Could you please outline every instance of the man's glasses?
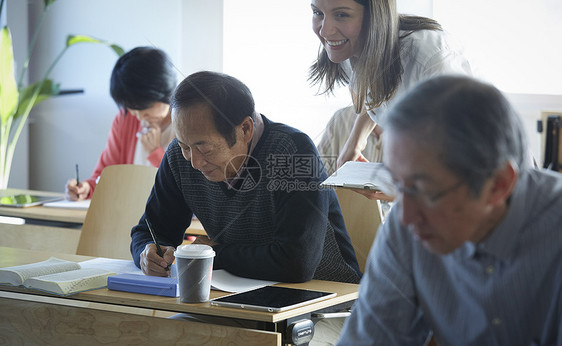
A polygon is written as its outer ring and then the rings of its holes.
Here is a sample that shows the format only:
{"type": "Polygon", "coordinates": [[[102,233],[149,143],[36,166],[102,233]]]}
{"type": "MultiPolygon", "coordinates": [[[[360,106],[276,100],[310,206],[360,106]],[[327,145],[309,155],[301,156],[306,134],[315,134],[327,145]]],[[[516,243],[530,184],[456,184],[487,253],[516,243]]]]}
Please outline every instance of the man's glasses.
{"type": "Polygon", "coordinates": [[[434,207],[438,201],[464,184],[463,180],[456,183],[438,192],[432,193],[423,191],[415,187],[406,187],[400,184],[393,183],[392,189],[394,190],[394,194],[395,198],[402,198],[405,194],[412,198],[424,205],[430,208],[434,207]]]}

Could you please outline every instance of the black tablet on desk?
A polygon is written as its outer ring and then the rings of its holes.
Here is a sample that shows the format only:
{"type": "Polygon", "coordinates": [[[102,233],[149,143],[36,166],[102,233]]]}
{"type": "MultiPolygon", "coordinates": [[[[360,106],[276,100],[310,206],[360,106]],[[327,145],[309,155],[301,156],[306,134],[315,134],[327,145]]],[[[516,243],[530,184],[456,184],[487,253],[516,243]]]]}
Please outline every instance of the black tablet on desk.
{"type": "Polygon", "coordinates": [[[336,293],[289,288],[276,286],[266,286],[253,290],[216,298],[210,301],[211,305],[240,308],[254,310],[270,312],[279,312],[299,307],[336,296],[336,293]]]}
{"type": "Polygon", "coordinates": [[[15,194],[17,195],[0,196],[0,206],[15,207],[21,208],[33,206],[38,205],[49,202],[57,201],[63,199],[62,197],[52,196],[37,195],[25,194],[15,194]]]}

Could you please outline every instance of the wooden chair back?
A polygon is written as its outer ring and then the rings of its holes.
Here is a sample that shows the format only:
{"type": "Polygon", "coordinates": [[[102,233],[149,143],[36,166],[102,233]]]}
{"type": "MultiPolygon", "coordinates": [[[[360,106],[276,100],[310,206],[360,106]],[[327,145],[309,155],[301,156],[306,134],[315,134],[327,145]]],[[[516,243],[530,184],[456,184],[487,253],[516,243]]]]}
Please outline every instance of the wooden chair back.
{"type": "Polygon", "coordinates": [[[380,201],[376,200],[370,200],[363,196],[349,189],[339,188],[336,192],[343,216],[347,231],[351,239],[352,244],[354,248],[358,262],[361,271],[364,272],[367,258],[372,244],[375,238],[378,228],[381,223],[381,219],[382,211],[380,201]]]}
{"type": "Polygon", "coordinates": [[[96,188],[92,197],[91,203],[85,218],[76,253],[82,255],[123,259],[131,259],[130,248],[130,232],[133,226],[137,224],[144,211],[147,200],[153,185],[157,169],[151,166],[129,165],[113,165],[107,167],[103,170],[96,188]]]}

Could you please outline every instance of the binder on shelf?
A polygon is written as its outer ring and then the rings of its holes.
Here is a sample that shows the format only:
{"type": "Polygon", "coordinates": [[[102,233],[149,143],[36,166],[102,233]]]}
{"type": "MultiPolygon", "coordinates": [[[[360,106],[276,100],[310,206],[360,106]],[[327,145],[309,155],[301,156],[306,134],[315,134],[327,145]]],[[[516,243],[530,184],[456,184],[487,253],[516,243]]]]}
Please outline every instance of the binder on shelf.
{"type": "Polygon", "coordinates": [[[559,171],[561,168],[561,162],[559,162],[560,134],[560,127],[562,127],[562,121],[560,116],[552,115],[547,116],[546,133],[546,137],[544,157],[544,163],[543,168],[559,171]]]}

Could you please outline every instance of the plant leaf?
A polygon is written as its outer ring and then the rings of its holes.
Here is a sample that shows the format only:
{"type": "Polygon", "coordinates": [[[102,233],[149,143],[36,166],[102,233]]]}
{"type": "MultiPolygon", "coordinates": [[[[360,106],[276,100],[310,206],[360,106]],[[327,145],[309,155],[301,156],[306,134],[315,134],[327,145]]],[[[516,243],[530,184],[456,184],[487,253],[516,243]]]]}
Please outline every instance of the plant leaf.
{"type": "Polygon", "coordinates": [[[18,104],[18,91],[14,73],[14,67],[12,43],[10,31],[6,25],[0,32],[0,120],[2,124],[5,124],[8,119],[13,116],[18,104]]]}
{"type": "Polygon", "coordinates": [[[44,7],[46,8],[55,2],[55,0],[44,0],[44,7]]]}
{"type": "Polygon", "coordinates": [[[117,45],[107,41],[94,38],[90,36],[84,35],[67,35],[66,46],[69,47],[72,45],[79,43],[92,43],[103,44],[108,46],[119,56],[124,54],[123,48],[117,45]]]}
{"type": "Polygon", "coordinates": [[[31,109],[41,102],[53,96],[58,94],[60,90],[60,84],[55,84],[52,80],[48,79],[41,85],[39,84],[42,82],[37,82],[21,89],[19,101],[19,106],[16,113],[15,118],[18,118],[24,114],[27,110],[29,103],[33,102],[31,109]],[[37,95],[35,98],[35,93],[37,95]]]}
{"type": "Polygon", "coordinates": [[[68,47],[74,44],[87,42],[90,43],[102,43],[102,41],[98,39],[89,36],[83,35],[68,35],[67,38],[66,42],[66,46],[68,47]]]}
{"type": "Polygon", "coordinates": [[[115,44],[111,44],[110,46],[118,56],[122,56],[125,52],[123,48],[115,44]]]}

